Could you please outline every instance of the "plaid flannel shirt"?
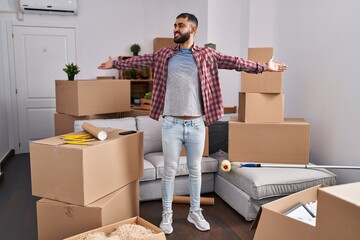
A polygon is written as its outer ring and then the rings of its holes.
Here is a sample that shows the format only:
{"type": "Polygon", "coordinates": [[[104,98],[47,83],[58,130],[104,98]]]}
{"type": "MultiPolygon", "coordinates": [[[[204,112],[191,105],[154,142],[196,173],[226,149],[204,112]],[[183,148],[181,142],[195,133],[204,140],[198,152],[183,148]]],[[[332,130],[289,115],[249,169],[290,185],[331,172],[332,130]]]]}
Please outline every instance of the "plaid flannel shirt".
{"type": "MultiPolygon", "coordinates": [[[[223,103],[219,80],[218,69],[226,69],[240,71],[244,71],[250,73],[261,73],[266,70],[266,65],[263,63],[259,63],[248,60],[242,58],[225,55],[211,48],[200,47],[194,44],[192,48],[194,58],[195,58],[198,70],[202,95],[204,114],[204,120],[206,125],[209,125],[215,122],[222,117],[224,113],[223,108],[223,103]]],[[[151,118],[158,120],[163,111],[164,105],[166,87],[166,83],[168,67],[168,59],[179,51],[179,45],[175,47],[165,47],[154,53],[130,58],[125,60],[113,61],[113,68],[127,70],[125,69],[153,67],[154,71],[154,76],[150,116],[151,118]]]]}

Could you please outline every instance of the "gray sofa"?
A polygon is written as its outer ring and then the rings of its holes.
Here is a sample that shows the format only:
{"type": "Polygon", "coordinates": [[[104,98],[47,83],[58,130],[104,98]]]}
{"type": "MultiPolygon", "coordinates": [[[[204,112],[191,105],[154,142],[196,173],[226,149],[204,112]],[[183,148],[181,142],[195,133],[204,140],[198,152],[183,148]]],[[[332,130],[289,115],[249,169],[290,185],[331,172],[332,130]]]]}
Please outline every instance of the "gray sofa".
{"type": "MultiPolygon", "coordinates": [[[[208,157],[203,157],[202,162],[202,186],[201,193],[209,193],[214,192],[219,196],[248,221],[254,220],[261,205],[276,199],[313,186],[320,184],[332,185],[336,184],[336,176],[332,173],[324,169],[305,169],[283,168],[236,168],[229,173],[219,171],[219,166],[222,160],[227,158],[227,152],[220,150],[216,151],[208,157]]],[[[82,130],[81,126],[84,121],[89,122],[98,127],[109,127],[123,129],[135,130],[144,132],[144,175],[140,180],[140,200],[143,201],[161,199],[161,180],[164,164],[162,152],[161,135],[162,120],[157,121],[153,120],[147,116],[140,116],[116,119],[77,120],[74,124],[74,131],[82,130]]],[[[175,195],[188,195],[188,171],[186,165],[186,157],[181,155],[179,166],[175,180],[175,195]]],[[[217,136],[209,134],[210,137],[209,142],[217,140],[217,136]]],[[[228,116],[220,120],[224,122],[229,120],[228,116]]],[[[228,130],[223,128],[223,132],[228,130]]]]}

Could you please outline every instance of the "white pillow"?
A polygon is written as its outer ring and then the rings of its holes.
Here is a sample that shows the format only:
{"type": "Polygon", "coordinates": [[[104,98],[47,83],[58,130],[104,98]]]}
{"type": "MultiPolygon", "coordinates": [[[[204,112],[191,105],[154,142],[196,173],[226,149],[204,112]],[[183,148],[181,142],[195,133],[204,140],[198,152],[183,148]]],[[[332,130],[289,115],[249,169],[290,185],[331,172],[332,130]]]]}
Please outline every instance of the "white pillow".
{"type": "Polygon", "coordinates": [[[157,121],[153,119],[148,116],[138,116],[137,118],[136,116],[137,129],[144,132],[144,154],[150,153],[153,152],[162,152],[162,140],[161,136],[162,128],[162,119],[160,116],[159,121],[157,121]]]}

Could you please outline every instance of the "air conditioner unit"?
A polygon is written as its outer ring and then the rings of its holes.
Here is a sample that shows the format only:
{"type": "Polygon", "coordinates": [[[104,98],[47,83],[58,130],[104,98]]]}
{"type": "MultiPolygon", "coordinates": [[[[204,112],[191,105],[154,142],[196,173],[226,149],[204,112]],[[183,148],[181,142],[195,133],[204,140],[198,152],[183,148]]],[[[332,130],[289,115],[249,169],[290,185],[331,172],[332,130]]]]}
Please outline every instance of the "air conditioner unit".
{"type": "Polygon", "coordinates": [[[77,0],[20,0],[20,6],[22,13],[40,14],[61,15],[77,15],[78,9],[77,0]]]}

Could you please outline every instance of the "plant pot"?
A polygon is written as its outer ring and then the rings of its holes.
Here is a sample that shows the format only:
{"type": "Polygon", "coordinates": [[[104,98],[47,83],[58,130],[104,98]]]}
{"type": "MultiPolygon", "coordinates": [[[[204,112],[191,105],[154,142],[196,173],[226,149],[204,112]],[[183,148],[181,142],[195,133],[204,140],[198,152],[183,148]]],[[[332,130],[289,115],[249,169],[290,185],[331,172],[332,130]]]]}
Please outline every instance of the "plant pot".
{"type": "Polygon", "coordinates": [[[140,105],[141,101],[140,99],[134,99],[133,102],[134,100],[134,104],[139,105],[140,105]]]}
{"type": "Polygon", "coordinates": [[[73,81],[75,76],[76,75],[68,75],[68,80],[73,81]]]}

